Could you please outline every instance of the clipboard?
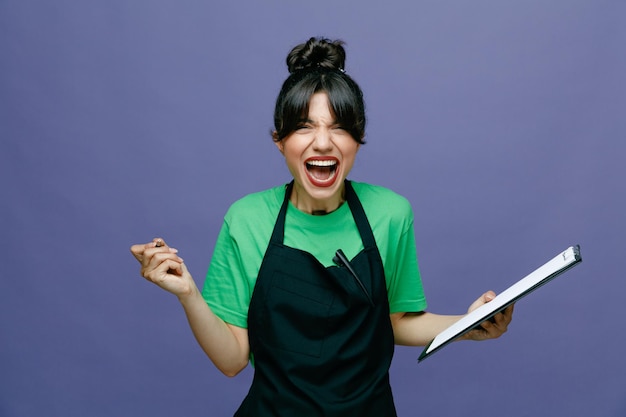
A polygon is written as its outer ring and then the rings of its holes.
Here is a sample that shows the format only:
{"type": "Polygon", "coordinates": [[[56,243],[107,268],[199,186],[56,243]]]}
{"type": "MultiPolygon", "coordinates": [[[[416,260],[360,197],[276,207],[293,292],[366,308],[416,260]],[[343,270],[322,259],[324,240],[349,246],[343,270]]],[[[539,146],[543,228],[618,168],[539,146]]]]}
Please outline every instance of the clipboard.
{"type": "Polygon", "coordinates": [[[441,349],[459,337],[470,331],[481,323],[491,318],[525,296],[529,294],[582,261],[579,244],[568,248],[540,267],[499,294],[492,300],[469,313],[461,319],[437,335],[424,349],[419,357],[418,362],[422,361],[441,349]]]}

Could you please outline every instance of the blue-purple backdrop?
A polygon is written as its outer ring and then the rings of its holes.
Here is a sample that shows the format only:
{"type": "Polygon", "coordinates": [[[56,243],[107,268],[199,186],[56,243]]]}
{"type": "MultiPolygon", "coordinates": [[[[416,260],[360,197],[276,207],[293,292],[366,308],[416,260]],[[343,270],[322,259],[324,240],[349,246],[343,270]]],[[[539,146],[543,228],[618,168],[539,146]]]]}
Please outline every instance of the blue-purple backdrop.
{"type": "Polygon", "coordinates": [[[247,193],[288,181],[288,171],[269,137],[274,99],[286,74],[284,58],[291,47],[315,34],[347,41],[347,69],[365,90],[369,117],[368,144],[362,148],[351,178],[387,186],[406,196],[413,203],[419,260],[431,311],[459,314],[485,289],[502,290],[568,246],[581,244],[584,263],[519,303],[509,334],[495,342],[454,344],[418,365],[419,349],[398,348],[391,373],[400,416],[626,416],[626,361],[621,351],[626,341],[622,307],[626,285],[622,276],[626,202],[626,115],[625,3],[621,1],[411,1],[397,2],[325,1],[172,2],[162,1],[7,1],[0,1],[0,229],[0,415],[7,417],[42,416],[231,416],[248,389],[251,370],[231,380],[218,373],[196,344],[175,298],[142,280],[128,246],[160,235],[178,249],[201,286],[222,217],[230,203],[247,193]]]}

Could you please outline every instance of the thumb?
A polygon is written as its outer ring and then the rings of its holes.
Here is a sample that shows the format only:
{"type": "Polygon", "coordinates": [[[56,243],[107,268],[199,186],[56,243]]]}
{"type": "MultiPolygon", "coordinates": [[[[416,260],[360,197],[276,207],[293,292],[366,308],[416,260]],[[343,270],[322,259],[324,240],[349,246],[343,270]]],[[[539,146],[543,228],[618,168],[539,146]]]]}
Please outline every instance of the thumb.
{"type": "Polygon", "coordinates": [[[180,262],[178,267],[176,271],[177,275],[181,276],[191,276],[191,275],[186,265],[183,260],[183,262],[180,262]]]}
{"type": "Polygon", "coordinates": [[[493,300],[496,296],[495,292],[491,291],[487,291],[472,303],[468,309],[468,313],[489,302],[493,300]]]}
{"type": "Polygon", "coordinates": [[[487,303],[493,300],[496,296],[495,292],[490,290],[490,291],[485,292],[482,296],[484,303],[487,303]]]}

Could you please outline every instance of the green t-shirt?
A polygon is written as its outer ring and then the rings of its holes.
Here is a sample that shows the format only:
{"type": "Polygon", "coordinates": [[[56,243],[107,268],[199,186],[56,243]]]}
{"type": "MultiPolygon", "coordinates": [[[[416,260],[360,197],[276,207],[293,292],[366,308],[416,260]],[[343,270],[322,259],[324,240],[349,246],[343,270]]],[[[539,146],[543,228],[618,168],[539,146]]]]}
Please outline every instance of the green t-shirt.
{"type": "MultiPolygon", "coordinates": [[[[279,186],[249,195],[237,201],[229,208],[217,240],[202,293],[204,298],[214,313],[227,322],[246,329],[248,308],[259,270],[273,230],[276,219],[284,198],[285,186],[279,186]]],[[[383,263],[391,313],[424,311],[426,305],[416,255],[413,226],[413,213],[409,202],[403,197],[385,188],[364,183],[352,182],[353,187],[362,204],[375,238],[383,263]]],[[[326,266],[334,265],[332,259],[337,249],[342,249],[350,260],[364,248],[348,204],[344,203],[334,212],[320,216],[303,213],[290,203],[286,215],[284,244],[310,253],[326,266]]]]}

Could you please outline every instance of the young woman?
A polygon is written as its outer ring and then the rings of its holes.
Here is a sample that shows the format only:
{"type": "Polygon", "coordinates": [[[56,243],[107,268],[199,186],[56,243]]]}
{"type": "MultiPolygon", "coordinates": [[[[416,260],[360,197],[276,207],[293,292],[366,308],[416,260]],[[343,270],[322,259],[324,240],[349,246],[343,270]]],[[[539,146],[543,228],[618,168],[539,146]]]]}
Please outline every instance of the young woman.
{"type": "MultiPolygon", "coordinates": [[[[131,251],[141,264],[142,276],[177,296],[187,315],[193,333],[206,354],[225,375],[234,376],[253,361],[255,370],[252,386],[235,416],[396,416],[388,374],[395,344],[422,346],[462,316],[444,316],[427,312],[415,252],[412,209],[406,199],[383,187],[346,180],[363,142],[366,123],[362,90],[344,70],[345,52],[341,42],[313,38],[293,49],[287,58],[290,75],[285,81],[276,102],[274,142],[283,155],[293,179],[289,184],[252,194],[234,203],[226,215],[215,248],[203,290],[199,291],[177,251],[158,238],[149,243],[132,246],[131,251]]],[[[506,331],[514,309],[510,308],[466,335],[464,339],[481,340],[499,337],[506,331]]],[[[489,290],[471,305],[469,311],[491,300],[496,295],[489,290]]]]}

